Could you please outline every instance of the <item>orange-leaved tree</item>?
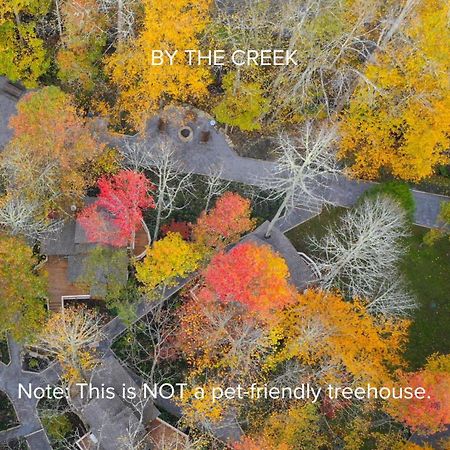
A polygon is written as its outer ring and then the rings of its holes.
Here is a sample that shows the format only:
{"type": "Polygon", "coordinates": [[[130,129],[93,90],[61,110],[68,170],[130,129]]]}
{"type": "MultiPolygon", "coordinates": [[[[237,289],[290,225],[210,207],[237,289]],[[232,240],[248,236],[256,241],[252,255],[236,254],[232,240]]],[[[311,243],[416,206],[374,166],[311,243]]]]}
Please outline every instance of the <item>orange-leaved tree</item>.
{"type": "Polygon", "coordinates": [[[251,217],[251,204],[250,200],[243,198],[238,193],[227,192],[217,199],[215,206],[208,212],[203,212],[193,227],[193,237],[196,241],[209,247],[218,248],[222,248],[229,244],[237,241],[242,234],[250,230],[254,227],[255,223],[251,217]]]}
{"type": "Polygon", "coordinates": [[[254,438],[247,436],[243,436],[239,441],[233,444],[233,449],[236,450],[292,450],[291,446],[287,444],[282,444],[275,446],[262,437],[254,438]]]}
{"type": "Polygon", "coordinates": [[[357,300],[348,303],[338,294],[315,290],[308,290],[298,295],[295,304],[279,312],[277,324],[272,330],[274,341],[279,347],[279,351],[268,359],[268,367],[274,367],[278,364],[295,358],[302,364],[315,368],[320,377],[318,381],[335,382],[343,377],[350,382],[361,382],[384,383],[391,379],[390,368],[401,365],[402,361],[400,355],[402,346],[405,340],[407,322],[382,319],[377,319],[368,314],[362,303],[357,300]]]}
{"type": "Polygon", "coordinates": [[[253,314],[249,314],[243,305],[236,303],[221,303],[212,292],[205,287],[201,287],[192,291],[190,297],[179,310],[180,326],[177,339],[178,345],[196,375],[205,371],[209,373],[225,371],[230,376],[250,375],[251,369],[255,369],[260,357],[270,345],[267,328],[261,320],[253,314]],[[234,375],[230,374],[234,371],[234,375]]]}
{"type": "Polygon", "coordinates": [[[267,314],[274,310],[280,309],[293,302],[295,296],[293,286],[288,282],[289,270],[285,260],[267,245],[261,245],[251,241],[247,241],[238,245],[226,253],[219,253],[213,258],[204,273],[204,277],[207,288],[211,290],[222,303],[238,302],[253,312],[267,314]]]}
{"type": "Polygon", "coordinates": [[[450,31],[448,27],[449,3],[444,0],[432,0],[419,3],[415,11],[411,13],[400,34],[401,39],[393,39],[387,47],[377,55],[376,60],[367,67],[363,78],[369,83],[362,83],[357,89],[342,120],[341,156],[350,159],[352,172],[357,176],[371,179],[377,177],[383,169],[389,170],[394,176],[407,180],[417,181],[432,174],[436,165],[448,163],[448,152],[450,125],[450,84],[448,74],[450,67],[450,31]]]}
{"type": "Polygon", "coordinates": [[[402,386],[410,386],[415,389],[420,387],[425,389],[424,398],[415,398],[409,399],[391,400],[388,410],[392,415],[406,424],[412,431],[416,431],[422,434],[431,434],[445,429],[450,423],[450,354],[448,355],[433,355],[428,359],[425,368],[416,372],[402,374],[399,381],[402,386]]]}
{"type": "Polygon", "coordinates": [[[1,156],[0,162],[6,178],[7,190],[13,190],[15,195],[19,195],[40,206],[44,214],[56,209],[67,210],[70,205],[80,203],[84,196],[85,190],[93,180],[89,175],[89,163],[103,150],[103,145],[96,141],[84,118],[78,111],[71,96],[53,85],[27,94],[17,104],[18,113],[9,120],[14,134],[1,156]]]}
{"type": "Polygon", "coordinates": [[[181,399],[183,408],[186,413],[186,421],[197,423],[222,420],[232,408],[235,412],[240,407],[239,399],[212,401],[210,394],[213,386],[232,386],[262,382],[262,369],[265,356],[270,350],[271,345],[267,326],[254,314],[249,313],[243,305],[236,303],[223,303],[207,288],[201,286],[192,290],[189,297],[178,310],[179,324],[176,341],[178,349],[188,363],[189,369],[186,381],[195,392],[195,387],[203,387],[207,395],[203,398],[196,398],[191,395],[181,399]]]}
{"type": "Polygon", "coordinates": [[[189,65],[184,50],[200,48],[199,36],[209,22],[209,11],[211,0],[174,0],[169,3],[156,0],[145,0],[143,4],[144,8],[144,17],[141,33],[134,39],[120,44],[107,63],[107,68],[113,82],[117,85],[119,92],[117,111],[126,113],[132,125],[136,128],[142,127],[150,113],[160,107],[161,100],[168,98],[185,101],[191,98],[198,99],[207,94],[207,88],[210,78],[208,69],[204,66],[189,65]],[[164,51],[164,61],[152,60],[153,51],[164,51]],[[171,63],[166,52],[177,53],[171,63]]]}

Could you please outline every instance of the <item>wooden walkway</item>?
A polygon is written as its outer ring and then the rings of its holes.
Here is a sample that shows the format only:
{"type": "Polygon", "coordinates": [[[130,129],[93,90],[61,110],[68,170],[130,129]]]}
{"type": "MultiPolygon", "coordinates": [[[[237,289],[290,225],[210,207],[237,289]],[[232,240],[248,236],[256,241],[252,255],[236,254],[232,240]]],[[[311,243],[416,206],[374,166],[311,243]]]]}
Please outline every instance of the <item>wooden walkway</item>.
{"type": "Polygon", "coordinates": [[[146,230],[142,225],[137,231],[135,237],[135,242],[134,255],[137,256],[141,255],[144,251],[146,247],[150,244],[148,235],[146,230]]]}
{"type": "Polygon", "coordinates": [[[70,282],[68,278],[68,261],[66,257],[54,256],[50,255],[46,264],[45,267],[48,273],[48,305],[50,311],[60,311],[62,307],[62,296],[74,295],[84,295],[88,292],[83,292],[82,288],[70,282]]]}

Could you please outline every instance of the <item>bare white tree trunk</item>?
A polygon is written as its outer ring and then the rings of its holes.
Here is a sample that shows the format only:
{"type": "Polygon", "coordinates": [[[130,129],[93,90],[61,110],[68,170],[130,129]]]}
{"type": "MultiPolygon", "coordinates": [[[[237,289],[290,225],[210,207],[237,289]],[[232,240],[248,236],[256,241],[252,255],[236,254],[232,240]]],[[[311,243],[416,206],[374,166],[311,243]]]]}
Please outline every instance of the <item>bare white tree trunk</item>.
{"type": "Polygon", "coordinates": [[[83,308],[65,308],[53,316],[44,328],[42,332],[33,343],[33,347],[41,350],[46,354],[52,355],[56,358],[67,368],[75,368],[86,381],[88,379],[83,366],[82,359],[87,352],[93,355],[93,351],[98,345],[103,337],[101,316],[94,311],[83,308]]]}
{"type": "Polygon", "coordinates": [[[414,306],[414,300],[406,291],[401,280],[398,266],[406,251],[401,240],[410,234],[405,212],[396,201],[385,195],[380,195],[374,199],[368,198],[352,210],[347,211],[338,223],[333,227],[329,227],[325,236],[320,239],[310,238],[311,246],[316,255],[316,262],[322,274],[321,284],[324,289],[339,288],[348,296],[353,298],[357,297],[368,301],[368,311],[374,314],[380,313],[388,315],[406,315],[414,306]]]}
{"type": "Polygon", "coordinates": [[[124,28],[124,5],[123,0],[117,0],[117,29],[118,43],[122,42],[123,38],[124,28]]]}
{"type": "Polygon", "coordinates": [[[282,201],[266,232],[266,238],[270,237],[271,231],[281,215],[297,208],[312,210],[320,208],[324,203],[328,202],[327,197],[326,178],[332,176],[336,176],[340,171],[336,162],[334,146],[336,139],[336,129],[329,127],[316,128],[311,122],[307,122],[303,128],[299,130],[299,136],[293,137],[285,135],[279,135],[279,156],[277,160],[275,172],[262,181],[264,187],[272,192],[268,199],[282,201]]]}
{"type": "Polygon", "coordinates": [[[223,180],[223,168],[213,168],[207,176],[204,182],[206,186],[206,195],[205,212],[208,212],[211,202],[214,198],[219,197],[225,192],[226,192],[231,183],[223,180]]]}
{"type": "Polygon", "coordinates": [[[50,237],[59,230],[63,225],[63,220],[55,220],[45,219],[41,217],[41,209],[36,203],[30,202],[21,197],[16,197],[8,196],[0,200],[0,227],[4,227],[13,235],[20,235],[33,240],[39,240],[45,237],[50,237]]]}

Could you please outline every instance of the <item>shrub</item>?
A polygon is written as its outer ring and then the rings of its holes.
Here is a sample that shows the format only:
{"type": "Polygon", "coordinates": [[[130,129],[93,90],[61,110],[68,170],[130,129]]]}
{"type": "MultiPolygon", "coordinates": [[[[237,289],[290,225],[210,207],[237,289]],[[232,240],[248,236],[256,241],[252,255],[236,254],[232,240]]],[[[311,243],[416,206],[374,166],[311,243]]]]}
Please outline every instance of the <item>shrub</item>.
{"type": "Polygon", "coordinates": [[[409,187],[406,183],[397,181],[387,182],[378,184],[368,190],[361,196],[360,201],[365,198],[370,197],[374,197],[378,195],[387,195],[393,198],[404,208],[407,213],[408,219],[412,221],[414,216],[415,208],[415,203],[414,198],[411,191],[409,187]]]}
{"type": "Polygon", "coordinates": [[[69,418],[64,414],[59,414],[61,415],[56,415],[42,418],[43,424],[50,438],[57,441],[62,439],[66,437],[72,430],[72,425],[69,418]]]}

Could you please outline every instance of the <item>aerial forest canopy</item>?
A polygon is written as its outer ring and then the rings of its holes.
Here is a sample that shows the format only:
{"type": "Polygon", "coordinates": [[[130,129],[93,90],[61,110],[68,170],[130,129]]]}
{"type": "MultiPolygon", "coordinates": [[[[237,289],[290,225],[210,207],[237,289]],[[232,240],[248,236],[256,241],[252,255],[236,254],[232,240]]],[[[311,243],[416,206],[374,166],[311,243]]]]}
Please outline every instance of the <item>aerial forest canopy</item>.
{"type": "Polygon", "coordinates": [[[373,180],[387,175],[416,182],[441,172],[448,162],[449,108],[449,52],[448,3],[442,0],[423,1],[415,0],[354,0],[317,2],[307,0],[259,1],[249,0],[238,2],[203,0],[199,1],[177,0],[169,3],[152,0],[94,0],[45,2],[29,0],[18,2],[3,1],[0,7],[0,26],[1,44],[0,72],[14,81],[22,81],[28,88],[53,83],[72,94],[81,108],[96,114],[108,115],[112,126],[124,130],[142,130],[149,116],[169,102],[190,102],[210,111],[220,123],[245,131],[268,133],[309,120],[331,120],[338,123],[341,137],[339,156],[354,176],[373,180]],[[295,53],[296,64],[278,65],[232,64],[228,57],[221,66],[189,65],[186,51],[190,49],[206,52],[212,49],[220,49],[229,55],[236,51],[279,49],[295,53]],[[153,50],[178,54],[172,63],[152,64],[153,50]]]}
{"type": "Polygon", "coordinates": [[[450,33],[448,0],[0,0],[0,449],[61,450],[94,447],[100,450],[450,450],[450,277],[450,33]],[[144,397],[148,391],[158,392],[157,398],[144,397]],[[18,396],[21,384],[30,395],[18,396]]]}

